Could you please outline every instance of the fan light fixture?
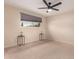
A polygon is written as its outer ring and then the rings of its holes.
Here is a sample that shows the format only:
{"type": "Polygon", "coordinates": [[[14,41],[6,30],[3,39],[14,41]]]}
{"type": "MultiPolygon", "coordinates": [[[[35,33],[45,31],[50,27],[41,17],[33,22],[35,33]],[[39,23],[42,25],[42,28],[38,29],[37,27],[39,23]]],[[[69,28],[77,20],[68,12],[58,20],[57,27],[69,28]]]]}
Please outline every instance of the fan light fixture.
{"type": "Polygon", "coordinates": [[[53,9],[48,9],[48,12],[51,12],[52,10],[53,9]]]}
{"type": "Polygon", "coordinates": [[[53,10],[58,11],[60,10],[53,7],[55,7],[62,4],[62,2],[59,2],[53,5],[52,4],[51,6],[52,2],[48,2],[45,0],[43,0],[44,4],[48,7],[42,7],[37,9],[47,9],[46,13],[47,11],[47,13],[53,10]]]}

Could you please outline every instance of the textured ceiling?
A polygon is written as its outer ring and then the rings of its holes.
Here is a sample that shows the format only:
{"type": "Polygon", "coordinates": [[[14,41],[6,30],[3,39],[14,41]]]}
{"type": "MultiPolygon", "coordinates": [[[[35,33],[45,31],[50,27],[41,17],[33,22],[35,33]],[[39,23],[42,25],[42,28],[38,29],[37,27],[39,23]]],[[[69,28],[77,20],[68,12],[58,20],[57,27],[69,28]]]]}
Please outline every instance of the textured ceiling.
{"type": "Polygon", "coordinates": [[[74,0],[46,0],[48,3],[49,1],[52,2],[52,5],[60,1],[62,2],[62,5],[56,6],[57,9],[59,9],[59,11],[56,11],[54,10],[48,13],[46,13],[46,10],[42,10],[41,8],[41,10],[37,8],[41,7],[45,7],[46,6],[43,2],[42,0],[5,0],[5,4],[7,4],[21,8],[27,10],[37,13],[44,16],[48,16],[55,15],[69,11],[74,9],[74,0]]]}

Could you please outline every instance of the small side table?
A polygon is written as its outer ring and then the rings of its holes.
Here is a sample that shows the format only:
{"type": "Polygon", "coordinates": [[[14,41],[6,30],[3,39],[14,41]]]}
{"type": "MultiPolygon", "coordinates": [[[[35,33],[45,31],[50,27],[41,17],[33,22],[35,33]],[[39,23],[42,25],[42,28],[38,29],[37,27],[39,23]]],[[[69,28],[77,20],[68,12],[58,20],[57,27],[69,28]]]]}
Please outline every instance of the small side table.
{"type": "Polygon", "coordinates": [[[17,45],[20,46],[25,45],[25,36],[21,34],[22,35],[17,36],[17,45]]]}
{"type": "Polygon", "coordinates": [[[43,40],[43,35],[45,34],[41,33],[39,35],[39,40],[43,40]]]}

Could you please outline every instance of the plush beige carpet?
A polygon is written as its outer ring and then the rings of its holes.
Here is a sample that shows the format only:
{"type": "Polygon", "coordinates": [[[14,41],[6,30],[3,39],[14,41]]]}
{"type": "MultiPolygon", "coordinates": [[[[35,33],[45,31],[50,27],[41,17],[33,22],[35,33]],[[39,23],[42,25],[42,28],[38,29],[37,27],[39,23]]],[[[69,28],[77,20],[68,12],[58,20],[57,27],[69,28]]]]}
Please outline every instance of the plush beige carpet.
{"type": "Polygon", "coordinates": [[[4,58],[7,59],[74,59],[74,47],[71,45],[61,43],[57,42],[50,41],[46,42],[48,41],[42,42],[41,41],[39,42],[34,43],[36,42],[28,44],[26,44],[26,45],[21,47],[17,47],[9,48],[5,49],[5,53],[4,58]]]}

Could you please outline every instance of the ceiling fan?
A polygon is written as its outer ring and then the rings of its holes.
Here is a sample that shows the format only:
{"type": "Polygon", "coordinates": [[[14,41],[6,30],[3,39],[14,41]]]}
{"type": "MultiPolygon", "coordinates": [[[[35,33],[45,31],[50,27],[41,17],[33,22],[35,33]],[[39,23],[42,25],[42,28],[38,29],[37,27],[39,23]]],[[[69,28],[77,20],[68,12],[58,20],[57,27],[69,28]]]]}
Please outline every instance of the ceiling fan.
{"type": "Polygon", "coordinates": [[[46,0],[43,0],[43,1],[47,7],[42,7],[37,9],[48,9],[47,12],[48,14],[48,12],[53,10],[58,11],[60,10],[53,7],[55,7],[62,4],[62,2],[59,2],[53,5],[50,5],[53,3],[49,2],[47,4],[46,0]]]}

